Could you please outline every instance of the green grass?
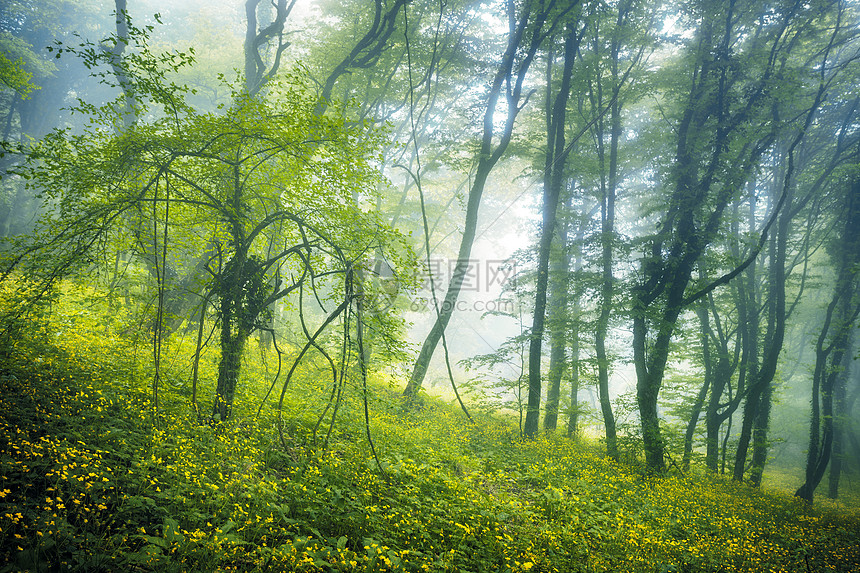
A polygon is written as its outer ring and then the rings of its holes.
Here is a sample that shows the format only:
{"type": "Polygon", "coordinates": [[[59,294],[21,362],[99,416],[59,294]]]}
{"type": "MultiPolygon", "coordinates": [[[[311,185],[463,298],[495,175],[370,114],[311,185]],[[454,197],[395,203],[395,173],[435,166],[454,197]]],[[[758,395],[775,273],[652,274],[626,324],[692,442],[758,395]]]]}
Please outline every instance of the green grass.
{"type": "MultiPolygon", "coordinates": [[[[324,447],[324,429],[312,433],[328,392],[325,371],[308,366],[287,394],[285,444],[281,440],[271,400],[258,418],[254,413],[267,389],[264,365],[250,355],[234,422],[214,427],[200,424],[189,403],[187,344],[180,336],[166,348],[161,410],[156,418],[152,408],[148,349],[115,334],[124,329],[122,316],[105,325],[98,310],[56,303],[52,316],[31,320],[5,351],[0,366],[0,565],[0,571],[497,571],[650,572],[689,571],[860,571],[860,514],[810,508],[788,495],[758,490],[707,475],[648,477],[631,467],[603,460],[596,445],[551,436],[528,442],[518,440],[515,428],[496,418],[484,417],[471,426],[454,406],[427,397],[418,411],[403,413],[394,387],[377,379],[371,389],[371,430],[385,473],[374,462],[365,435],[359,383],[351,382],[332,440],[324,447]]],[[[214,357],[205,356],[200,396],[211,400],[214,357]]]]}

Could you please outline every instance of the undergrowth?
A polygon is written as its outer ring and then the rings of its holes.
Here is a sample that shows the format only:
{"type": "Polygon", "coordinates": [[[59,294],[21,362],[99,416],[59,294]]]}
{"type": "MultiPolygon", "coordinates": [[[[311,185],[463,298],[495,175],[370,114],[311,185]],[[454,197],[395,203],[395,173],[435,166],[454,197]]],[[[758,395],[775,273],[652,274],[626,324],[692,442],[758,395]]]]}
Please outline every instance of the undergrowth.
{"type": "MultiPolygon", "coordinates": [[[[317,423],[328,394],[325,378],[309,366],[286,395],[283,441],[272,399],[257,416],[255,412],[267,390],[273,366],[250,357],[233,422],[205,425],[191,406],[187,363],[181,341],[166,350],[159,412],[154,412],[151,364],[117,312],[107,324],[95,310],[55,303],[40,316],[29,316],[0,354],[0,560],[0,571],[386,571],[531,572],[860,571],[860,515],[815,510],[788,496],[765,492],[708,475],[646,476],[635,467],[603,460],[595,446],[553,436],[522,442],[515,428],[498,419],[484,416],[471,425],[454,406],[425,397],[420,408],[405,413],[394,388],[379,375],[370,388],[371,429],[382,467],[372,457],[365,434],[359,385],[349,390],[328,444],[317,423]]],[[[202,364],[200,397],[212,389],[214,360],[202,364]]]]}

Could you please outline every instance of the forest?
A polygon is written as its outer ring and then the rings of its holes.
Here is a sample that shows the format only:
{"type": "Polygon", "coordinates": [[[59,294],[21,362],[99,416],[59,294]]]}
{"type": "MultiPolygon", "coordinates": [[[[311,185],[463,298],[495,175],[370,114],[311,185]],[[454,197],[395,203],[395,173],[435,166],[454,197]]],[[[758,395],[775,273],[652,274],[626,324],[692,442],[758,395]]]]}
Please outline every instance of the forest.
{"type": "Polygon", "coordinates": [[[2,0],[0,12],[0,571],[400,572],[860,572],[860,3],[849,0],[2,0]]]}

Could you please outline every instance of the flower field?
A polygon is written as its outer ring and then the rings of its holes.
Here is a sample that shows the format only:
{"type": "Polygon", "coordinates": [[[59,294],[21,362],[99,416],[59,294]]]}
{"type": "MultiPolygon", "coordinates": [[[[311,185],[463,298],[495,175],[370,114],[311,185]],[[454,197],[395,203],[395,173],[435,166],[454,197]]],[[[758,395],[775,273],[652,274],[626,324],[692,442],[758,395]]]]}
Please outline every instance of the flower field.
{"type": "MultiPolygon", "coordinates": [[[[282,443],[276,410],[268,401],[258,416],[257,409],[268,388],[263,365],[249,358],[248,378],[231,424],[202,424],[191,406],[182,361],[165,360],[159,410],[155,413],[148,350],[116,334],[116,325],[96,324],[85,311],[63,315],[31,322],[15,343],[0,354],[0,571],[234,571],[681,572],[779,572],[860,571],[860,512],[812,509],[785,493],[762,491],[704,474],[648,476],[635,467],[608,462],[599,455],[599,446],[554,436],[524,442],[505,420],[479,416],[473,426],[453,406],[427,398],[419,409],[404,413],[396,389],[380,379],[371,386],[369,425],[382,468],[376,465],[366,436],[358,387],[346,396],[331,438],[316,424],[327,392],[309,370],[286,395],[282,443]]],[[[212,373],[203,366],[201,384],[211,383],[212,373]]]]}

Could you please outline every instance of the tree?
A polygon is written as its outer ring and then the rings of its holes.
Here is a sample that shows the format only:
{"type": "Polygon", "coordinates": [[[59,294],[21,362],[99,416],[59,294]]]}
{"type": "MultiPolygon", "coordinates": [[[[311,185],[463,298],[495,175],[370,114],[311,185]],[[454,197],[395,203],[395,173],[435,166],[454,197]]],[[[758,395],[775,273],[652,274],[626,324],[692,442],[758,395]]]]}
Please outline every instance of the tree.
{"type": "Polygon", "coordinates": [[[589,78],[588,95],[592,112],[596,117],[593,128],[599,173],[600,236],[599,240],[601,252],[600,260],[601,274],[599,313],[594,332],[595,350],[598,373],[598,395],[604,423],[607,456],[617,460],[618,454],[615,421],[609,394],[609,376],[611,364],[606,351],[606,343],[616,290],[613,264],[618,238],[616,228],[616,199],[622,179],[619,161],[619,146],[622,135],[622,110],[628,97],[622,97],[621,90],[625,83],[632,82],[630,75],[640,63],[647,45],[647,38],[643,37],[641,45],[633,46],[630,37],[635,34],[639,19],[648,19],[646,14],[636,14],[636,5],[632,0],[618,3],[617,13],[607,15],[616,19],[611,23],[596,19],[592,32],[592,45],[596,62],[594,74],[589,78]],[[623,61],[622,50],[629,50],[628,62],[623,61]],[[609,27],[609,32],[604,32],[603,27],[609,27]],[[626,69],[622,69],[622,63],[626,63],[626,69]]]}
{"type": "Polygon", "coordinates": [[[392,0],[390,6],[386,0],[374,0],[374,9],[365,33],[353,44],[350,50],[326,77],[320,95],[320,105],[325,106],[331,100],[335,85],[340,78],[354,70],[372,68],[386,50],[389,40],[397,28],[398,16],[401,10],[408,4],[410,0],[392,0]]]}
{"type": "Polygon", "coordinates": [[[133,29],[131,51],[119,60],[92,43],[75,50],[91,65],[119,66],[122,73],[102,75],[125,83],[137,95],[138,117],[152,117],[109,137],[99,127],[116,119],[118,106],[80,106],[94,121],[85,134],[73,136],[63,130],[54,132],[34,150],[31,171],[52,207],[42,222],[40,236],[21,246],[21,254],[12,262],[25,265],[41,283],[42,291],[74,267],[97,259],[98,249],[118,227],[124,214],[137,210],[148,215],[156,275],[162,278],[168,259],[213,250],[205,264],[208,296],[217,300],[221,355],[212,417],[222,421],[230,418],[245,344],[253,331],[265,327],[268,306],[301,290],[311,290],[321,301],[333,299],[335,308],[323,325],[350,311],[367,289],[354,280],[369,251],[385,249],[391,234],[354,200],[368,201],[379,189],[380,175],[374,160],[374,143],[365,124],[317,114],[317,99],[299,73],[269,87],[271,98],[247,97],[236,91],[232,105],[222,113],[200,113],[185,103],[184,89],[167,81],[167,73],[189,64],[183,53],[151,55],[146,45],[145,31],[133,29]]]}
{"type": "Polygon", "coordinates": [[[246,0],[245,4],[246,16],[246,36],[244,46],[245,63],[244,68],[245,87],[249,96],[255,97],[267,82],[271,80],[279,70],[283,52],[289,47],[290,43],[284,39],[284,30],[285,24],[297,0],[291,0],[288,5],[286,0],[278,0],[272,3],[275,9],[275,15],[272,22],[263,28],[258,27],[258,16],[261,0],[246,0]],[[274,49],[275,53],[271,64],[267,64],[260,53],[262,48],[267,48],[269,43],[277,37],[277,44],[274,49]]]}
{"type": "MultiPolygon", "coordinates": [[[[716,473],[718,469],[720,445],[719,438],[720,428],[733,415],[740,403],[745,371],[740,374],[736,386],[732,387],[732,379],[739,366],[742,345],[746,350],[748,358],[750,348],[755,348],[755,344],[743,346],[743,334],[753,323],[758,315],[752,315],[745,295],[756,267],[754,262],[748,266],[747,271],[731,285],[728,304],[730,309],[733,301],[737,311],[736,324],[732,330],[728,317],[720,314],[720,308],[726,307],[717,303],[714,293],[708,294],[707,301],[697,306],[696,311],[700,323],[702,346],[702,360],[704,371],[703,392],[707,392],[707,403],[705,407],[706,443],[705,463],[707,468],[716,473]]],[[[740,255],[739,216],[740,201],[733,206],[731,245],[732,258],[737,261],[742,260],[740,255]]],[[[696,414],[695,419],[691,417],[685,442],[685,461],[692,451],[692,438],[698,418],[696,414]]],[[[707,282],[706,271],[703,264],[700,268],[700,280],[707,282]]],[[[755,197],[751,193],[750,210],[754,213],[755,197]]],[[[755,217],[751,216],[751,232],[755,232],[755,217]]]]}
{"type": "Polygon", "coordinates": [[[468,269],[469,259],[476,234],[479,208],[485,185],[491,171],[505,153],[513,135],[514,123],[522,108],[524,83],[538,48],[553,30],[556,24],[573,6],[557,7],[554,0],[527,0],[518,12],[514,0],[507,0],[505,4],[508,21],[508,36],[505,51],[497,68],[488,91],[483,120],[483,128],[474,176],[469,190],[464,227],[456,263],[442,305],[431,330],[425,339],[404,392],[406,398],[411,399],[417,396],[433,354],[454,311],[468,269]],[[504,93],[506,113],[501,129],[497,135],[497,124],[495,120],[499,100],[504,93]]]}
{"type": "MultiPolygon", "coordinates": [[[[541,400],[541,363],[549,272],[550,253],[553,237],[556,233],[556,218],[559,201],[564,184],[565,167],[571,148],[566,143],[565,133],[567,126],[567,104],[570,94],[571,82],[576,52],[582,36],[576,13],[571,13],[566,24],[564,34],[564,46],[561,60],[563,68],[559,87],[554,97],[549,95],[552,91],[552,81],[547,84],[547,102],[552,101],[552,105],[547,107],[547,149],[544,166],[542,221],[538,251],[536,292],[529,350],[529,382],[528,403],[524,428],[524,436],[532,438],[537,434],[541,400]]],[[[558,399],[556,391],[555,404],[558,399]]]]}
{"type": "MultiPolygon", "coordinates": [[[[570,304],[571,263],[572,259],[568,240],[570,221],[561,216],[552,241],[548,271],[548,304],[546,325],[549,334],[550,352],[550,360],[547,374],[548,386],[543,428],[547,431],[555,430],[558,423],[558,414],[562,380],[566,371],[570,368],[567,355],[568,339],[578,335],[578,329],[571,329],[569,308],[570,304]]],[[[571,193],[568,189],[567,197],[562,200],[562,212],[570,213],[571,193]]],[[[576,400],[572,401],[571,408],[576,408],[576,400]]],[[[570,396],[575,397],[575,391],[572,387],[570,396]]],[[[573,386],[578,385],[572,380],[573,386]]]]}
{"type": "Polygon", "coordinates": [[[848,350],[843,357],[843,365],[844,371],[839,375],[845,379],[836,384],[833,391],[834,413],[830,468],[828,483],[828,498],[837,500],[838,496],[841,476],[847,465],[846,460],[851,460],[847,455],[850,444],[851,420],[851,403],[849,399],[849,389],[852,382],[852,378],[856,379],[856,370],[853,364],[856,359],[857,350],[858,331],[856,327],[850,335],[848,350]]]}
{"type": "Polygon", "coordinates": [[[835,425],[834,397],[845,393],[842,389],[846,383],[851,336],[860,312],[860,221],[860,181],[855,177],[845,185],[846,190],[841,211],[845,220],[832,247],[831,256],[837,276],[832,297],[827,307],[822,327],[815,346],[815,367],[812,380],[812,410],[810,420],[810,433],[804,484],[799,487],[795,495],[812,504],[814,492],[824,475],[831,459],[835,425]]]}
{"type": "MultiPolygon", "coordinates": [[[[772,384],[776,375],[788,319],[803,293],[807,267],[804,262],[795,301],[788,304],[786,286],[794,268],[807,260],[810,240],[816,225],[812,224],[821,196],[821,190],[837,168],[854,154],[854,137],[849,135],[858,100],[844,100],[837,95],[843,90],[838,86],[851,76],[845,73],[859,53],[853,42],[856,32],[847,8],[844,3],[837,3],[829,17],[832,24],[826,42],[810,55],[800,52],[795,56],[805,64],[817,60],[815,84],[817,88],[810,104],[789,100],[782,114],[792,113],[803,118],[803,124],[793,132],[787,130],[774,145],[775,164],[771,178],[770,202],[776,223],[768,243],[767,256],[768,263],[765,293],[766,328],[759,352],[759,318],[755,316],[745,324],[746,330],[744,334],[751,348],[744,353],[748,385],[744,392],[744,415],[735,458],[733,478],[742,481],[746,469],[748,450],[752,442],[752,468],[749,479],[753,485],[760,485],[769,447],[767,439],[773,392],[772,384]],[[807,224],[801,224],[802,247],[791,262],[789,252],[793,222],[805,209],[809,212],[807,224]],[[800,186],[801,174],[806,184],[800,186]]],[[[755,284],[749,283],[746,308],[753,309],[759,306],[755,284]]]]}
{"type": "Polygon", "coordinates": [[[667,182],[670,191],[655,234],[648,238],[637,283],[633,289],[633,346],[637,380],[637,398],[647,467],[662,472],[664,447],[657,405],[675,326],[682,311],[707,293],[742,272],[744,265],[693,292],[688,292],[695,266],[721,230],[726,208],[747,182],[751,173],[786,123],[777,112],[776,88],[785,89],[791,84],[787,58],[799,41],[813,38],[812,23],[820,19],[832,6],[808,6],[800,2],[789,2],[775,10],[753,3],[704,1],[694,4],[689,15],[700,22],[686,59],[685,88],[676,92],[681,104],[675,125],[675,153],[667,182]]]}

